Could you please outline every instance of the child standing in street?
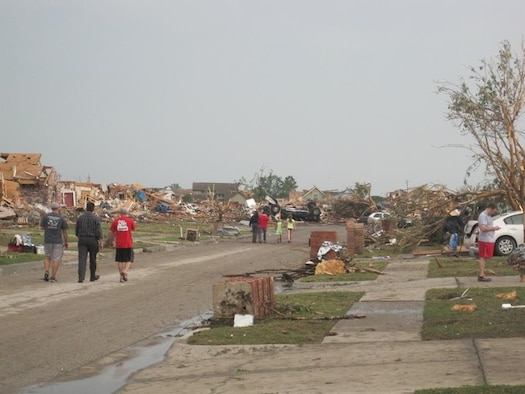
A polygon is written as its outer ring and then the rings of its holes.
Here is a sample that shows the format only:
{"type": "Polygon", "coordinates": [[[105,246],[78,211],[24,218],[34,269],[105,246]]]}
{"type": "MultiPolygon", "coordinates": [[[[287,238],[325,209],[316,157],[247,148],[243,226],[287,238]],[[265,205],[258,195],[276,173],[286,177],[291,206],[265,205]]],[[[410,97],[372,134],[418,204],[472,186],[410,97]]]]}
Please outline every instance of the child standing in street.
{"type": "Polygon", "coordinates": [[[287,227],[287,242],[290,243],[292,239],[292,233],[294,229],[295,231],[295,222],[291,214],[289,214],[287,218],[287,223],[286,221],[287,227]]]}
{"type": "Polygon", "coordinates": [[[281,243],[282,241],[282,236],[283,232],[282,227],[282,221],[280,217],[277,217],[276,222],[276,239],[277,243],[281,243]]]}

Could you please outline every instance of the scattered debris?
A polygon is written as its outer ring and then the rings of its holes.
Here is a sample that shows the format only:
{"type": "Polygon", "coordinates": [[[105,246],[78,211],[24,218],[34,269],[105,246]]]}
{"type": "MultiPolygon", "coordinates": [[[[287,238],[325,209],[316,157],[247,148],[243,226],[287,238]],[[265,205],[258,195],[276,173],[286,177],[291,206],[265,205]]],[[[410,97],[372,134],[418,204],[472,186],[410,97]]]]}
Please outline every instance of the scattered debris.
{"type": "Polygon", "coordinates": [[[468,305],[455,304],[451,309],[455,311],[468,312],[473,312],[477,309],[477,305],[475,304],[466,304],[468,305]]]}
{"type": "Polygon", "coordinates": [[[15,234],[10,240],[8,244],[8,251],[24,253],[36,253],[36,246],[32,242],[31,236],[28,234],[15,234]]]}
{"type": "Polygon", "coordinates": [[[460,296],[451,298],[450,301],[455,300],[463,299],[466,298],[466,295],[470,289],[468,287],[460,296]]]}
{"type": "Polygon", "coordinates": [[[235,314],[234,317],[234,323],[233,327],[248,327],[253,326],[254,322],[254,316],[251,314],[235,314]]]}
{"type": "Polygon", "coordinates": [[[501,293],[496,295],[497,298],[501,299],[505,299],[512,300],[517,298],[517,293],[514,289],[514,291],[507,293],[501,293]]]}
{"type": "Polygon", "coordinates": [[[11,219],[16,217],[16,213],[12,208],[8,207],[1,207],[0,205],[0,219],[11,219]]]}
{"type": "Polygon", "coordinates": [[[508,309],[521,308],[525,308],[525,305],[512,305],[509,303],[505,303],[503,304],[502,305],[502,309],[508,309]]]}
{"type": "Polygon", "coordinates": [[[224,227],[218,229],[217,231],[217,235],[224,236],[236,236],[240,235],[240,231],[238,227],[234,226],[222,226],[224,227]]]}
{"type": "Polygon", "coordinates": [[[317,253],[317,257],[319,261],[322,261],[324,256],[330,251],[338,252],[342,250],[344,248],[336,242],[326,241],[324,241],[319,248],[317,253]]]}
{"type": "Polygon", "coordinates": [[[345,265],[343,261],[339,260],[327,260],[318,263],[315,268],[315,275],[327,274],[328,275],[343,274],[348,272],[345,265]]]}

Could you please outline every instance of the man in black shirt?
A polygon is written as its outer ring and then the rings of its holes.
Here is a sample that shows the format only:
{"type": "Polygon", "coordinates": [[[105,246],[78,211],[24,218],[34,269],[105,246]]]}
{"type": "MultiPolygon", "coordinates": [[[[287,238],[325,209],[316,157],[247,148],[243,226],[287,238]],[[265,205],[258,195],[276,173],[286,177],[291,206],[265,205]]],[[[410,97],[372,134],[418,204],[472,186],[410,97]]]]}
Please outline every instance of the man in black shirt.
{"type": "Polygon", "coordinates": [[[82,283],[85,280],[87,256],[89,252],[90,281],[94,281],[98,280],[100,276],[96,274],[97,262],[96,260],[98,251],[103,245],[103,236],[101,226],[100,219],[94,212],[94,208],[95,206],[93,202],[88,202],[86,205],[86,212],[77,218],[75,233],[78,239],[78,283],[82,283]]]}

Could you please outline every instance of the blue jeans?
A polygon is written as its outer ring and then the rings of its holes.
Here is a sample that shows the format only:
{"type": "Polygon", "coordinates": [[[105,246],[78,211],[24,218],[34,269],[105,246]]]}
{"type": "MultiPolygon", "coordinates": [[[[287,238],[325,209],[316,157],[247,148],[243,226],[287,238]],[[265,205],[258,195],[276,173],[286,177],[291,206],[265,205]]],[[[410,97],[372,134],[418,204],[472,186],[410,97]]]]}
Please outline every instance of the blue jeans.
{"type": "Polygon", "coordinates": [[[266,242],[267,235],[267,231],[266,227],[265,229],[260,228],[259,231],[259,242],[266,242]]]}

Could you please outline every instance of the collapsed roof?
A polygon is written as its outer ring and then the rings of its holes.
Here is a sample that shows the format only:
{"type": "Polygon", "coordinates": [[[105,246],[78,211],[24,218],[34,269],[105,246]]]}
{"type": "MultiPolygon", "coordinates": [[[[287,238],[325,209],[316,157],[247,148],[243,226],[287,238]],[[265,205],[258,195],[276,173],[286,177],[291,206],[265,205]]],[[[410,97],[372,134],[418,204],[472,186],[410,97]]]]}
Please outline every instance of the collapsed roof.
{"type": "Polygon", "coordinates": [[[0,158],[4,160],[0,162],[0,173],[2,174],[3,180],[16,182],[21,185],[40,184],[47,184],[50,177],[54,171],[54,168],[50,166],[43,166],[40,162],[41,154],[35,153],[0,153],[0,158]]]}

